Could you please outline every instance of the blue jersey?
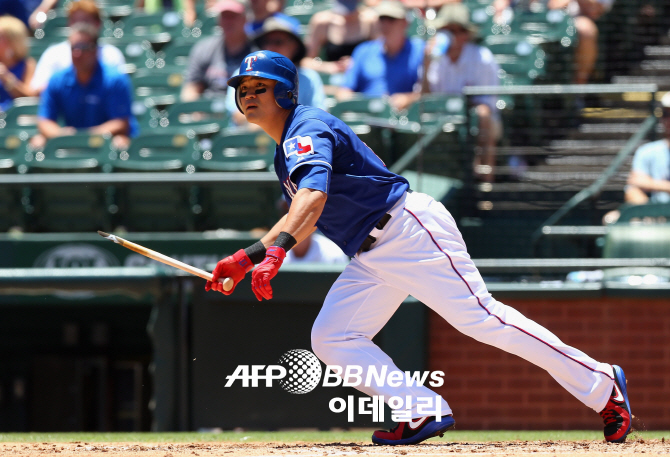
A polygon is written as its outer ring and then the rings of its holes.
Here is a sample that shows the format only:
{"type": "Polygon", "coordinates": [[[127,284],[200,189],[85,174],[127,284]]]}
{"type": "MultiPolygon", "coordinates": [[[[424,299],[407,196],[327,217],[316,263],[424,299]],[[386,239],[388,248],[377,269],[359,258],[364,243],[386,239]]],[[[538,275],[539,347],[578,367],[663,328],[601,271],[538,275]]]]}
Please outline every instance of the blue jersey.
{"type": "Polygon", "coordinates": [[[281,183],[284,196],[290,207],[294,194],[303,187],[325,192],[328,197],[323,211],[317,223],[319,230],[336,244],[349,256],[355,255],[364,240],[379,220],[397,201],[410,186],[406,179],[389,171],[379,157],[357,137],[355,133],[342,121],[320,109],[299,105],[289,114],[284,129],[281,142],[276,148],[274,162],[277,175],[281,183]]]}

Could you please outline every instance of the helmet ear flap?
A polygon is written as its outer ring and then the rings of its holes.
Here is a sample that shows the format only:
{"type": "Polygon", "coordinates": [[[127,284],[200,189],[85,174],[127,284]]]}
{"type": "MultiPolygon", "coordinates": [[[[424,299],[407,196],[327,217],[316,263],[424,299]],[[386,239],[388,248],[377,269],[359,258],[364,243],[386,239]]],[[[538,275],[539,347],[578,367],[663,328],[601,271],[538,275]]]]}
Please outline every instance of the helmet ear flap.
{"type": "Polygon", "coordinates": [[[288,86],[282,82],[278,82],[275,86],[274,90],[274,94],[276,102],[281,108],[288,109],[292,108],[297,102],[296,98],[292,90],[290,90],[288,86]]]}

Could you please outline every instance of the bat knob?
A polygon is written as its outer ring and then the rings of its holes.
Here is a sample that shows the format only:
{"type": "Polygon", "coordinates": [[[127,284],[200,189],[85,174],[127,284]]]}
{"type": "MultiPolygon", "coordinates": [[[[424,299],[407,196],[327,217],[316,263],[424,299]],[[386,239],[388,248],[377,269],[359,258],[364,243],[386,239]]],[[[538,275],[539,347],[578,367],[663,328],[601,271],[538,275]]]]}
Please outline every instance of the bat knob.
{"type": "Polygon", "coordinates": [[[220,281],[223,285],[223,288],[226,292],[231,290],[232,289],[234,285],[234,280],[231,278],[230,277],[223,279],[219,279],[219,283],[220,281]]]}

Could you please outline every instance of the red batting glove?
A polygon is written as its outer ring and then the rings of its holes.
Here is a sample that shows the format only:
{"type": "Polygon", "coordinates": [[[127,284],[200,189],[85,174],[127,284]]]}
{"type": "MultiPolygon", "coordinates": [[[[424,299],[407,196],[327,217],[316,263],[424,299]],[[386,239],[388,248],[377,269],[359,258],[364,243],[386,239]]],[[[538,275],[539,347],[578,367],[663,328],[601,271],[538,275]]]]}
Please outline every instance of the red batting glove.
{"type": "Polygon", "coordinates": [[[213,280],[206,283],[205,288],[206,291],[213,290],[218,291],[226,295],[232,294],[236,286],[244,277],[246,273],[252,269],[254,265],[242,248],[233,255],[225,258],[218,262],[212,273],[213,280]],[[223,284],[219,282],[219,278],[226,278],[228,277],[232,278],[234,282],[232,289],[226,292],[223,288],[223,284]]]}
{"type": "Polygon", "coordinates": [[[269,301],[272,297],[272,289],[270,285],[270,280],[276,275],[284,260],[286,253],[283,248],[276,246],[270,246],[266,252],[266,256],[263,262],[256,267],[252,274],[252,289],[257,299],[262,302],[262,297],[269,301]]]}

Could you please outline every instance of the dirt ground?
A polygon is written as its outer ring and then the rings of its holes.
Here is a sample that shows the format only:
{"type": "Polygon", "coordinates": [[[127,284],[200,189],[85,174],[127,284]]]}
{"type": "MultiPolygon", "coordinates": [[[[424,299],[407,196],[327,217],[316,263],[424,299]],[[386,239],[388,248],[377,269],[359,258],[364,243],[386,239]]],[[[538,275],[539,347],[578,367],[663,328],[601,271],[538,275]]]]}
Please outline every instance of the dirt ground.
{"type": "Polygon", "coordinates": [[[588,441],[526,441],[479,443],[458,442],[452,443],[445,440],[424,443],[414,446],[376,446],[369,443],[240,443],[141,443],[87,443],[83,442],[65,443],[0,443],[0,457],[19,456],[53,456],[64,457],[68,456],[141,457],[215,456],[237,457],[246,456],[258,457],[299,456],[303,457],[316,456],[438,456],[460,454],[479,455],[514,456],[525,454],[544,455],[555,457],[574,455],[589,457],[612,455],[629,456],[641,454],[664,455],[670,454],[670,441],[636,439],[623,444],[608,444],[604,442],[588,441]]]}

